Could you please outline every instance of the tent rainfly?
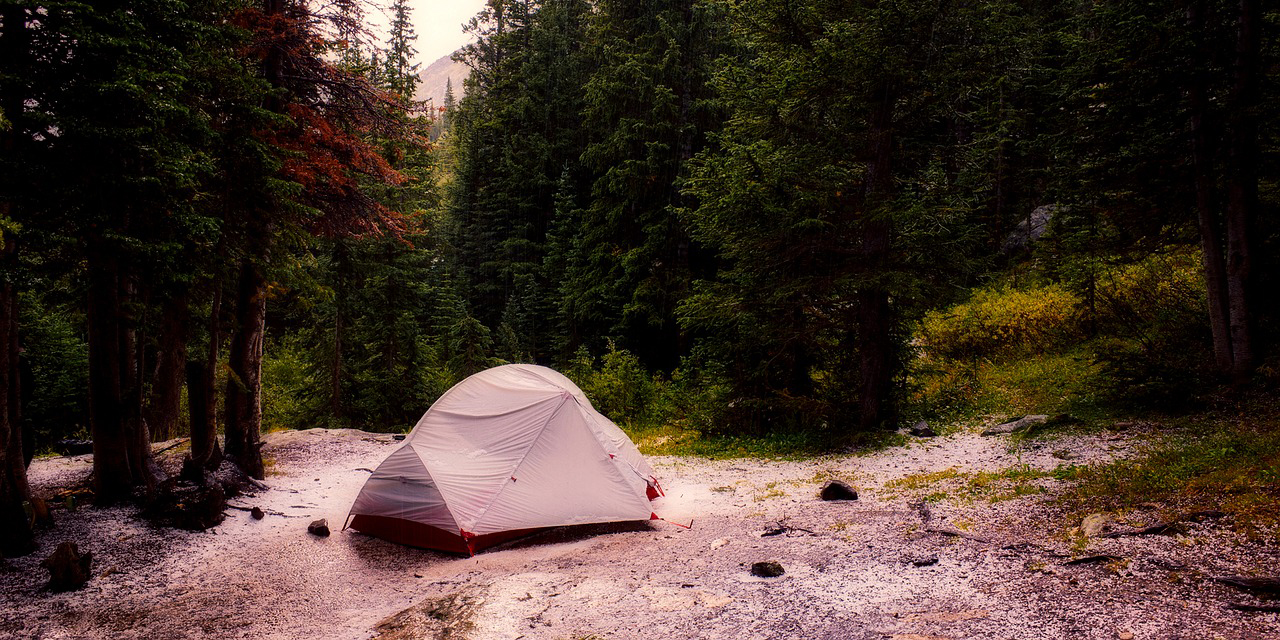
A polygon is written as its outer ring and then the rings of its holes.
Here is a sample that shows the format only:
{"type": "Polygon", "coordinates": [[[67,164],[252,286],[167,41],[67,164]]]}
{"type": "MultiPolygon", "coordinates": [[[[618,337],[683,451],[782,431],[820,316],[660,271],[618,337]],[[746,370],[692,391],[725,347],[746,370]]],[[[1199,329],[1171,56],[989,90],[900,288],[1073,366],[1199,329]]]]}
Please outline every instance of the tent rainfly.
{"type": "Polygon", "coordinates": [[[399,448],[378,466],[359,493],[348,516],[352,529],[406,545],[472,554],[481,549],[545,527],[619,521],[657,519],[648,503],[662,493],[654,471],[623,431],[596,410],[574,382],[550,368],[515,363],[484,370],[455,385],[432,405],[399,448]]]}

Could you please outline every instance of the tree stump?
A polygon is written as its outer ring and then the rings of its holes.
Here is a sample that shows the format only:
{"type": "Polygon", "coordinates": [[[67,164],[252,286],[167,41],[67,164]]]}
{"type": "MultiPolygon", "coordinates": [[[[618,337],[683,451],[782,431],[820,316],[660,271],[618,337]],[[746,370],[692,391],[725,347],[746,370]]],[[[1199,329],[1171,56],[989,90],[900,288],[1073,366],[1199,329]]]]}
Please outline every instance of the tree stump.
{"type": "Polygon", "coordinates": [[[50,571],[50,580],[47,587],[52,592],[62,592],[80,589],[87,582],[91,575],[90,570],[92,558],[92,554],[88,552],[80,554],[74,542],[62,542],[50,556],[44,560],[41,564],[50,571]]]}

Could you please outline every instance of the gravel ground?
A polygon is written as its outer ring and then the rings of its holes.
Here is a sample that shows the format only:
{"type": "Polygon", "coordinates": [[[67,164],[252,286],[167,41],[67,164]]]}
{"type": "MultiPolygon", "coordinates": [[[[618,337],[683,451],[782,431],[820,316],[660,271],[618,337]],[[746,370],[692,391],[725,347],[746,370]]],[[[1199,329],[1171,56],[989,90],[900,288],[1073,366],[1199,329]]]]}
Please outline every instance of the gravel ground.
{"type": "MultiPolygon", "coordinates": [[[[225,523],[204,534],[153,528],[127,508],[55,510],[57,527],[41,535],[39,550],[0,571],[0,638],[466,638],[471,640],[537,638],[853,638],[910,640],[976,638],[1280,638],[1280,614],[1234,611],[1231,603],[1265,604],[1254,597],[1214,582],[1215,575],[1280,575],[1280,552],[1274,543],[1245,540],[1213,520],[1187,525],[1181,534],[1084,540],[1047,501],[1061,487],[1050,477],[1028,481],[1045,492],[1006,498],[1009,486],[996,481],[973,493],[975,473],[1021,468],[1046,470],[1129,455],[1143,434],[1066,437],[1012,451],[1007,436],[949,435],[867,455],[784,461],[651,458],[668,492],[654,506],[669,522],[625,523],[550,530],[467,558],[408,548],[340,528],[368,472],[397,446],[390,436],[353,431],[315,429],[269,434],[265,454],[272,461],[267,490],[231,500],[240,507],[260,506],[269,514],[259,522],[232,508],[225,523]],[[94,554],[94,578],[80,592],[46,593],[40,561],[65,539],[94,554]],[[859,489],[858,501],[822,502],[816,494],[829,479],[843,479],[859,489]],[[776,561],[786,570],[779,578],[754,578],[749,567],[759,561],[776,561]],[[308,522],[326,517],[335,533],[322,539],[305,533],[308,522]],[[1090,554],[1119,558],[1095,564],[1063,564],[1090,554]],[[918,474],[942,472],[927,482],[918,474]]],[[[86,478],[91,464],[84,456],[36,461],[29,476],[38,493],[49,496],[86,478]]],[[[1154,511],[1127,514],[1120,527],[1155,523],[1154,511]]]]}

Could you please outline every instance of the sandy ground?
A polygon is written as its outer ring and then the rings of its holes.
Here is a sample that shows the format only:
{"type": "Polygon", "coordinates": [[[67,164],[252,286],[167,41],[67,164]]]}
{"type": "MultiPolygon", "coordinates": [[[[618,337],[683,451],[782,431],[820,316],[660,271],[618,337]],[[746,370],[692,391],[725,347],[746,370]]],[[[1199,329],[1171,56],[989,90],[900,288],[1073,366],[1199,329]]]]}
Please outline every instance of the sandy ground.
{"type": "MultiPolygon", "coordinates": [[[[1218,575],[1280,575],[1280,549],[1229,533],[1220,520],[1190,525],[1181,534],[1081,541],[1047,500],[1061,487],[1051,477],[1034,480],[1046,493],[990,502],[999,489],[975,496],[964,491],[971,473],[1021,467],[1047,469],[1129,455],[1143,434],[1068,437],[1012,451],[1007,436],[950,435],[868,455],[787,461],[651,458],[669,494],[655,502],[656,512],[691,529],[662,522],[626,523],[550,530],[467,558],[397,546],[341,527],[348,508],[371,470],[398,445],[388,435],[318,429],[270,434],[265,452],[273,462],[265,491],[231,500],[241,507],[260,506],[269,513],[263,521],[232,508],[225,523],[203,534],[154,528],[125,508],[56,510],[57,528],[42,534],[40,550],[0,571],[0,638],[466,638],[471,640],[537,638],[829,638],[932,640],[967,638],[1280,638],[1280,614],[1236,611],[1229,604],[1264,602],[1211,580],[1218,575]],[[82,591],[60,594],[46,593],[40,561],[65,539],[94,554],[94,577],[82,591]],[[846,480],[861,492],[858,501],[822,502],[816,493],[831,477],[846,480]],[[959,476],[905,489],[893,480],[953,468],[959,476]],[[754,578],[749,567],[759,561],[778,561],[786,571],[780,578],[754,578]],[[335,531],[328,539],[306,534],[307,523],[325,517],[335,531]],[[1107,554],[1120,559],[1096,564],[1066,565],[1071,558],[1107,554]]],[[[32,485],[45,496],[88,475],[88,457],[41,459],[31,469],[32,485]]],[[[1124,514],[1134,525],[1152,521],[1155,512],[1124,514]]]]}

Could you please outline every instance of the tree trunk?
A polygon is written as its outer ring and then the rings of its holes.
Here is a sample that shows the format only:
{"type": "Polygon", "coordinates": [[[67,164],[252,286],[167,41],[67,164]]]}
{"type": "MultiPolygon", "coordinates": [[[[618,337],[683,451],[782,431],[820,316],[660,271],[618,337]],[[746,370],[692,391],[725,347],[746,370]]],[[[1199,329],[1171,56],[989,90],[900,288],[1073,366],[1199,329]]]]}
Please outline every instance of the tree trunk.
{"type": "MultiPolygon", "coordinates": [[[[12,232],[0,231],[0,557],[11,557],[28,554],[35,549],[34,539],[22,504],[29,496],[21,426],[17,418],[21,395],[17,347],[18,319],[17,291],[13,281],[17,264],[17,245],[12,232]]],[[[12,65],[27,54],[27,36],[25,7],[6,5],[0,9],[0,60],[12,65]]],[[[23,100],[7,83],[0,83],[0,108],[13,126],[8,129],[0,129],[0,153],[12,154],[17,146],[23,100]]],[[[0,200],[0,221],[12,220],[14,212],[12,202],[0,200]]]]}
{"type": "MultiPolygon", "coordinates": [[[[14,419],[19,401],[17,354],[17,291],[10,280],[16,263],[16,244],[11,236],[3,239],[0,260],[3,270],[0,274],[0,370],[0,556],[13,557],[27,554],[34,550],[35,546],[28,519],[21,504],[30,497],[24,458],[20,424],[14,419]]],[[[10,203],[0,203],[0,219],[6,218],[10,212],[10,203]]]]}
{"type": "Polygon", "coordinates": [[[151,401],[148,407],[146,422],[154,441],[166,441],[175,434],[181,411],[181,392],[186,373],[188,329],[190,316],[188,305],[188,294],[184,292],[167,301],[161,323],[160,344],[153,376],[151,401]]]}
{"type": "Polygon", "coordinates": [[[152,494],[158,482],[160,472],[151,454],[151,440],[148,426],[144,418],[145,388],[143,372],[145,368],[145,335],[141,335],[137,327],[144,325],[143,318],[130,317],[129,310],[135,308],[146,308],[140,297],[137,277],[131,274],[122,278],[121,309],[125,314],[121,338],[121,353],[125,356],[121,373],[125,414],[125,440],[129,453],[130,471],[136,486],[143,488],[148,496],[152,494]]]}
{"type": "MultiPolygon", "coordinates": [[[[888,292],[877,284],[865,284],[857,294],[858,306],[857,313],[860,367],[860,429],[865,430],[895,426],[896,417],[891,393],[893,376],[892,355],[893,347],[891,309],[888,292]]],[[[889,199],[892,188],[892,94],[887,88],[882,90],[879,101],[871,116],[870,137],[872,145],[872,159],[867,163],[864,205],[860,224],[862,268],[871,275],[881,272],[890,250],[891,226],[880,207],[889,199]]]]}
{"type": "Polygon", "coordinates": [[[125,311],[135,288],[109,250],[92,246],[88,252],[89,292],[87,306],[89,357],[90,421],[94,452],[94,488],[98,500],[107,503],[129,496],[135,488],[141,487],[149,493],[154,489],[156,480],[146,428],[141,419],[141,397],[135,334],[125,311]]]}
{"type": "Polygon", "coordinates": [[[95,251],[89,258],[89,287],[87,305],[89,360],[89,409],[93,451],[94,485],[98,499],[107,502],[128,495],[134,483],[130,469],[124,435],[124,410],[120,375],[122,358],[119,345],[121,311],[118,302],[118,275],[114,260],[95,251]]]}
{"type": "Polygon", "coordinates": [[[348,276],[352,268],[349,249],[343,240],[338,239],[334,241],[334,254],[333,271],[335,275],[334,312],[332,343],[332,358],[330,363],[329,396],[330,412],[333,417],[340,419],[343,414],[342,396],[344,335],[345,329],[344,314],[348,284],[348,276]]]}
{"type": "Polygon", "coordinates": [[[220,286],[215,285],[208,328],[209,340],[204,361],[187,361],[188,408],[191,428],[191,451],[184,465],[184,474],[203,483],[203,470],[213,470],[219,466],[223,458],[217,439],[217,425],[216,408],[217,400],[216,375],[221,339],[221,305],[222,291],[220,286]]]}
{"type": "Polygon", "coordinates": [[[1239,0],[1239,13],[1237,21],[1237,42],[1232,84],[1229,99],[1227,171],[1226,190],[1226,276],[1232,359],[1231,375],[1237,383],[1247,380],[1255,367],[1251,309],[1252,233],[1258,209],[1258,115],[1260,88],[1259,75],[1261,4],[1258,0],[1239,0]]]}
{"type": "Polygon", "coordinates": [[[265,476],[260,450],[261,414],[261,365],[265,327],[266,280],[258,264],[246,258],[241,268],[235,309],[236,325],[229,352],[229,372],[225,397],[225,455],[251,477],[261,479],[265,476]]]}
{"type": "MultiPolygon", "coordinates": [[[[1218,220],[1215,214],[1215,187],[1212,137],[1209,131],[1209,109],[1205,73],[1197,68],[1192,74],[1187,94],[1190,105],[1190,125],[1192,135],[1197,217],[1202,249],[1202,261],[1216,368],[1224,374],[1232,370],[1233,357],[1230,335],[1228,302],[1226,294],[1226,269],[1218,220]]],[[[1209,61],[1211,53],[1207,43],[1203,0],[1193,0],[1186,11],[1189,31],[1197,41],[1197,62],[1209,61]]]]}

